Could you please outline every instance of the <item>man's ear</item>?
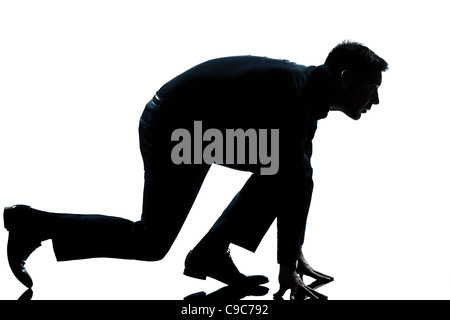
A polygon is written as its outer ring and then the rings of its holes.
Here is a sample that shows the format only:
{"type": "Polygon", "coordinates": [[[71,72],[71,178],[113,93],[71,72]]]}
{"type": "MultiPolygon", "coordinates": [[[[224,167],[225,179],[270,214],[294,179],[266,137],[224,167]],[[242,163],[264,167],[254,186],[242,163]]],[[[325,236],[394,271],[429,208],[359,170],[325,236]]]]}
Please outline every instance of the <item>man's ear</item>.
{"type": "Polygon", "coordinates": [[[353,84],[354,78],[351,72],[347,70],[343,70],[341,73],[341,86],[344,91],[345,91],[353,84]]]}

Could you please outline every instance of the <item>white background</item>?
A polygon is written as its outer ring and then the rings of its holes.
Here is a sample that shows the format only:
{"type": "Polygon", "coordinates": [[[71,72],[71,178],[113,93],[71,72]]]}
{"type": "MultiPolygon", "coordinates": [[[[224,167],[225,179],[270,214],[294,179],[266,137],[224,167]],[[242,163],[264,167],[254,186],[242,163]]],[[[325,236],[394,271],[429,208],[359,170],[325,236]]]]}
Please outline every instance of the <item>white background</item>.
{"type": "MultiPolygon", "coordinates": [[[[138,120],[146,103],[165,82],[195,64],[221,56],[248,54],[287,59],[305,65],[321,65],[330,50],[344,39],[362,42],[389,62],[390,70],[385,73],[380,92],[380,104],[356,122],[339,113],[333,113],[319,123],[314,148],[315,188],[304,249],[306,257],[313,267],[335,277],[335,281],[319,290],[333,299],[450,299],[449,207],[448,196],[450,176],[448,167],[449,63],[447,1],[330,1],[136,1],[24,1],[1,1],[0,17],[0,207],[21,203],[52,212],[95,213],[139,219],[142,199],[143,167],[138,145],[138,120]]],[[[165,260],[156,263],[108,259],[96,259],[58,263],[54,258],[51,243],[47,241],[28,259],[27,267],[35,282],[33,299],[178,299],[197,291],[212,292],[222,286],[215,280],[201,281],[182,276],[185,255],[202,237],[245,181],[249,175],[214,166],[181,233],[165,260]]],[[[237,247],[231,247],[234,260],[243,273],[265,274],[270,277],[268,300],[277,289],[276,230],[273,226],[255,254],[237,247]]],[[[0,299],[17,299],[25,289],[10,272],[6,258],[7,231],[0,228],[0,299]]]]}

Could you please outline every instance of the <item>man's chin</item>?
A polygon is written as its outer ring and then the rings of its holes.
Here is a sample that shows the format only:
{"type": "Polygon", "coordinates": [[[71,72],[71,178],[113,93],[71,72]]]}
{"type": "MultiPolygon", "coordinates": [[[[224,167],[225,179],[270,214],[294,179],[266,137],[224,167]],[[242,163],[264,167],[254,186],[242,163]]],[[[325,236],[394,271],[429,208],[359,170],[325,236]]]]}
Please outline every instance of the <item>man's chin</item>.
{"type": "Polygon", "coordinates": [[[349,117],[350,118],[354,120],[359,120],[361,117],[361,112],[357,111],[352,112],[349,110],[345,108],[337,107],[335,107],[332,109],[329,110],[334,110],[339,111],[343,113],[349,117]]]}
{"type": "Polygon", "coordinates": [[[358,121],[361,117],[361,113],[357,112],[356,113],[344,112],[347,116],[356,121],[357,119],[358,121]]]}

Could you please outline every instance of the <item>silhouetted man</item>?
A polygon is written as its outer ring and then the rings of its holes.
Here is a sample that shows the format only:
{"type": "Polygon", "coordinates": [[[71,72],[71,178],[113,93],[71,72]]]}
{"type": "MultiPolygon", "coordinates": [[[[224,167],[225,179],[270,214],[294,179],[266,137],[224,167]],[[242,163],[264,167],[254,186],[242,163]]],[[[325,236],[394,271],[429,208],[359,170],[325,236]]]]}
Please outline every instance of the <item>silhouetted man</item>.
{"type": "Polygon", "coordinates": [[[156,261],[164,257],[174,242],[188,214],[211,164],[215,162],[228,167],[253,173],[211,229],[186,258],[184,274],[204,280],[208,276],[230,285],[241,284],[262,284],[269,280],[263,276],[246,276],[239,272],[231,259],[228,248],[233,243],[254,252],[272,223],[277,218],[280,295],[290,288],[293,299],[297,291],[314,298],[324,297],[303,283],[301,276],[307,274],[318,280],[331,281],[331,277],[313,270],[306,261],[301,251],[313,187],[311,164],[312,142],[319,119],[325,118],[330,110],[338,110],[357,120],[375,104],[379,103],[377,91],[382,79],[381,73],[387,70],[388,64],[365,46],[352,42],[342,42],[330,52],[324,65],[307,67],[287,61],[251,56],[227,57],[204,62],[183,73],[162,86],[143,111],[139,128],[140,145],[145,171],[144,197],[141,219],[135,222],[122,218],[99,215],[58,214],[41,211],[22,205],[5,208],[4,217],[5,227],[9,230],[8,257],[13,274],[27,287],[32,287],[32,281],[25,268],[25,261],[43,240],[52,239],[57,261],[102,257],[156,261]]]}

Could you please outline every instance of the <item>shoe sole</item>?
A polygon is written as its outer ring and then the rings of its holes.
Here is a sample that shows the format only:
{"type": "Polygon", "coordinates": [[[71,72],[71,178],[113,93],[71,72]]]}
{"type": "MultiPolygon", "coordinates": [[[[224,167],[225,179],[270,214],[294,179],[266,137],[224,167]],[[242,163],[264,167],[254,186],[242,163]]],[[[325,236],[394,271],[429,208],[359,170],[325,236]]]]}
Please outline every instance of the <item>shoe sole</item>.
{"type": "MultiPolygon", "coordinates": [[[[268,278],[264,276],[246,276],[246,279],[241,283],[227,283],[222,280],[211,277],[209,277],[215,279],[218,281],[222,282],[227,285],[232,286],[240,285],[243,286],[256,286],[264,284],[269,282],[268,278]]],[[[185,268],[183,274],[190,277],[202,280],[206,280],[208,276],[203,273],[196,272],[189,269],[190,268],[185,268]]]]}
{"type": "Polygon", "coordinates": [[[183,274],[190,277],[202,280],[206,280],[207,277],[209,277],[217,280],[228,285],[260,285],[269,282],[268,278],[264,276],[244,276],[243,283],[241,280],[237,282],[233,281],[234,282],[229,282],[225,281],[219,277],[217,277],[210,275],[203,270],[197,270],[188,266],[192,264],[191,262],[192,256],[192,252],[191,250],[186,259],[185,264],[185,268],[183,274]]]}

